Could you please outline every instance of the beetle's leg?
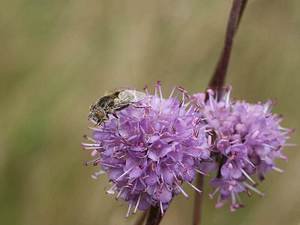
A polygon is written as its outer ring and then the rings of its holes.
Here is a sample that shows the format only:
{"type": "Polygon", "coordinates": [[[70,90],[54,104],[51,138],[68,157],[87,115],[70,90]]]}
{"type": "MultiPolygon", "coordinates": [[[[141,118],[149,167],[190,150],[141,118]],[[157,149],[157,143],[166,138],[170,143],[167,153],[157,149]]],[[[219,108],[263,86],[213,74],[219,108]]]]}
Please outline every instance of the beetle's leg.
{"type": "Polygon", "coordinates": [[[119,119],[119,118],[115,112],[111,114],[116,118],[119,119]]]}
{"type": "Polygon", "coordinates": [[[121,111],[121,110],[126,108],[130,105],[128,104],[123,104],[125,105],[121,105],[115,108],[115,111],[121,111]]]}

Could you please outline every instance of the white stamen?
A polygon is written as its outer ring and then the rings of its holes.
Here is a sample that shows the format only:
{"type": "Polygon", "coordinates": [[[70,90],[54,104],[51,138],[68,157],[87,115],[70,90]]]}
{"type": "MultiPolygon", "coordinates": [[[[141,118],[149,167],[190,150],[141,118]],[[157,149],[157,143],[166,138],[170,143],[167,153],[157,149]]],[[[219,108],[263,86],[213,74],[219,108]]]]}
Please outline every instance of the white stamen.
{"type": "Polygon", "coordinates": [[[209,196],[211,199],[215,196],[215,194],[221,189],[219,187],[217,188],[212,192],[214,193],[210,193],[209,196]]]}
{"type": "Polygon", "coordinates": [[[277,148],[273,146],[268,144],[263,144],[263,146],[273,149],[275,149],[277,148]]]}
{"type": "Polygon", "coordinates": [[[133,168],[134,167],[131,168],[126,171],[116,179],[116,181],[120,180],[120,179],[130,172],[133,168]]]}
{"type": "Polygon", "coordinates": [[[234,140],[229,142],[232,144],[234,144],[240,142],[240,140],[234,140]]]}
{"type": "Polygon", "coordinates": [[[236,197],[234,192],[233,191],[231,192],[232,204],[235,205],[236,203],[236,197]]]}
{"type": "Polygon", "coordinates": [[[182,105],[186,104],[185,103],[185,95],[186,94],[182,93],[182,105]]]}
{"type": "Polygon", "coordinates": [[[93,157],[96,157],[97,156],[99,152],[97,150],[93,150],[91,153],[92,158],[93,157]]]}
{"type": "Polygon", "coordinates": [[[113,168],[119,168],[117,166],[105,163],[104,163],[100,161],[100,164],[103,166],[105,166],[113,168]]]}
{"type": "Polygon", "coordinates": [[[208,137],[208,144],[211,145],[212,143],[212,136],[210,134],[208,137]]]}
{"type": "Polygon", "coordinates": [[[140,194],[137,201],[134,211],[134,213],[136,213],[139,205],[140,204],[141,194],[140,194]]]}
{"type": "Polygon", "coordinates": [[[171,92],[169,96],[169,98],[172,98],[176,88],[174,87],[171,92]]]}
{"type": "Polygon", "coordinates": [[[196,173],[197,171],[198,173],[206,176],[207,174],[204,172],[200,170],[196,169],[195,168],[196,173]]]}
{"type": "Polygon", "coordinates": [[[82,146],[85,148],[83,149],[90,150],[96,150],[102,147],[98,146],[88,147],[82,146]]]}
{"type": "Polygon", "coordinates": [[[254,184],[256,184],[256,183],[247,173],[244,169],[241,169],[241,171],[245,177],[249,180],[254,184]]]}
{"type": "Polygon", "coordinates": [[[160,207],[161,213],[163,216],[164,212],[162,202],[160,200],[160,207]]]}
{"type": "Polygon", "coordinates": [[[286,156],[282,155],[278,156],[281,157],[279,158],[287,161],[288,159],[286,156]]]}
{"type": "Polygon", "coordinates": [[[118,199],[122,193],[125,187],[122,187],[118,193],[116,197],[116,199],[118,199]]]}
{"type": "Polygon", "coordinates": [[[132,202],[130,202],[126,215],[126,217],[129,217],[132,205],[132,202]]]}
{"type": "Polygon", "coordinates": [[[254,169],[255,167],[255,166],[251,161],[246,158],[245,161],[249,163],[254,169]]]}
{"type": "Polygon", "coordinates": [[[229,89],[225,96],[225,102],[226,106],[229,106],[230,100],[230,95],[231,89],[229,89]]]}
{"type": "Polygon", "coordinates": [[[106,173],[104,172],[106,171],[100,170],[97,172],[96,172],[90,176],[94,179],[98,179],[99,176],[106,173]]]}
{"type": "Polygon", "coordinates": [[[216,111],[215,110],[213,99],[212,97],[209,97],[209,100],[210,106],[212,110],[212,111],[216,111]]]}
{"type": "Polygon", "coordinates": [[[100,144],[98,143],[83,143],[81,144],[85,147],[100,147],[100,144]]]}
{"type": "Polygon", "coordinates": [[[110,189],[106,191],[106,193],[111,194],[115,194],[116,186],[116,184],[114,184],[110,189]]]}
{"type": "Polygon", "coordinates": [[[199,193],[203,192],[202,191],[192,184],[193,183],[187,182],[191,187],[199,193]]]}
{"type": "Polygon", "coordinates": [[[187,193],[176,183],[176,185],[183,195],[187,198],[189,197],[187,193]]]}
{"type": "Polygon", "coordinates": [[[148,94],[149,96],[149,91],[147,85],[146,87],[145,85],[144,90],[147,96],[148,94]]]}
{"type": "Polygon", "coordinates": [[[273,166],[272,169],[277,172],[281,173],[285,172],[283,170],[277,167],[273,166]]]}
{"type": "Polygon", "coordinates": [[[283,131],[289,131],[290,129],[279,126],[279,129],[283,131]]]}
{"type": "Polygon", "coordinates": [[[102,128],[92,127],[87,127],[90,129],[96,131],[103,131],[103,129],[102,128]]]}
{"type": "Polygon", "coordinates": [[[95,121],[91,118],[90,117],[89,121],[96,125],[97,125],[97,122],[95,121]]]}
{"type": "Polygon", "coordinates": [[[178,180],[178,179],[174,171],[172,171],[174,177],[177,182],[178,180]]]}
{"type": "Polygon", "coordinates": [[[211,193],[208,195],[211,199],[219,192],[220,188],[219,187],[217,188],[212,192],[214,193],[211,193]]]}
{"type": "Polygon", "coordinates": [[[267,101],[263,107],[264,108],[263,112],[264,110],[264,113],[266,113],[270,110],[272,103],[273,102],[269,101],[268,102],[267,101]]]}
{"type": "Polygon", "coordinates": [[[243,182],[244,186],[249,189],[261,196],[262,196],[266,195],[254,187],[245,182],[243,182]]]}
{"type": "Polygon", "coordinates": [[[161,86],[158,86],[159,93],[161,101],[163,98],[163,94],[162,93],[161,86]]]}
{"type": "Polygon", "coordinates": [[[260,131],[257,130],[255,131],[251,134],[251,136],[253,139],[257,137],[258,136],[260,131]]]}
{"type": "Polygon", "coordinates": [[[190,111],[194,108],[192,107],[187,108],[189,109],[186,108],[190,105],[190,101],[189,103],[187,103],[185,108],[188,110],[186,110],[187,115],[189,112],[190,114],[190,111]]]}

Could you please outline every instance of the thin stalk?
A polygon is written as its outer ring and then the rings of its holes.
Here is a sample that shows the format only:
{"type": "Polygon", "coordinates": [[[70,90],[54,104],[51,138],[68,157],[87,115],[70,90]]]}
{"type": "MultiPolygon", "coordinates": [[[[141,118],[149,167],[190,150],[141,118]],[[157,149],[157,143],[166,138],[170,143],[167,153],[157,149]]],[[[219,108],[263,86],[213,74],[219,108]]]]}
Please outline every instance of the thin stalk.
{"type": "MultiPolygon", "coordinates": [[[[240,23],[245,9],[247,4],[248,0],[233,0],[232,6],[229,17],[227,25],[226,33],[225,37],[224,46],[217,64],[213,75],[209,83],[208,87],[216,92],[216,98],[220,99],[222,95],[222,90],[225,82],[233,44],[235,35],[240,23]]],[[[201,225],[202,203],[202,197],[196,190],[195,195],[194,212],[193,221],[193,225],[201,225]]],[[[196,187],[201,190],[203,190],[204,180],[204,175],[198,174],[196,181],[196,187]]]]}
{"type": "Polygon", "coordinates": [[[202,190],[202,193],[200,193],[197,191],[195,191],[194,208],[194,210],[193,225],[197,225],[201,223],[201,217],[202,205],[203,197],[202,199],[203,194],[204,176],[205,175],[199,174],[196,178],[196,187],[201,190],[202,190]]]}
{"type": "Polygon", "coordinates": [[[217,95],[220,96],[222,95],[222,89],[224,85],[227,72],[231,54],[234,38],[235,35],[241,20],[244,11],[247,4],[247,0],[233,0],[233,2],[228,22],[226,31],[226,35],[224,43],[224,46],[215,70],[213,75],[210,81],[208,87],[216,91],[217,95]]]}
{"type": "Polygon", "coordinates": [[[159,207],[157,206],[152,206],[150,209],[148,217],[146,223],[146,225],[159,225],[159,223],[160,223],[163,216],[161,213],[161,211],[159,207]]]}

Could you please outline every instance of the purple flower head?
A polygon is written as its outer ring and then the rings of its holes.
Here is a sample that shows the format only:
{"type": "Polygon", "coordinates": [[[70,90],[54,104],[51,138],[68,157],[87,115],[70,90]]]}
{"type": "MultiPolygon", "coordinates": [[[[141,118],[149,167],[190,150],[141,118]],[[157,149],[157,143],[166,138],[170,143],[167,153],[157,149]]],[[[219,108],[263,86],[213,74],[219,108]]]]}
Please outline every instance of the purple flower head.
{"type": "Polygon", "coordinates": [[[100,174],[106,173],[109,179],[112,183],[112,186],[107,192],[128,202],[129,206],[127,215],[138,210],[145,210],[152,205],[156,205],[160,207],[162,212],[167,208],[174,195],[181,193],[186,196],[188,196],[181,187],[183,182],[190,184],[193,188],[198,189],[192,185],[199,163],[203,160],[209,158],[210,154],[208,143],[204,130],[206,129],[205,124],[198,121],[198,114],[193,107],[189,105],[183,92],[181,101],[172,95],[168,98],[163,98],[160,85],[159,83],[155,89],[155,94],[151,95],[146,90],[146,97],[140,101],[136,102],[121,110],[116,112],[114,116],[111,114],[106,122],[100,126],[92,128],[93,132],[93,137],[88,139],[93,143],[83,143],[84,149],[91,149],[93,158],[92,164],[100,166],[101,170],[93,175],[96,179],[100,174]]]}
{"type": "Polygon", "coordinates": [[[262,195],[260,191],[256,189],[256,183],[252,177],[256,175],[261,181],[269,170],[282,171],[276,167],[275,161],[277,158],[286,159],[282,152],[282,148],[286,145],[286,141],[289,137],[291,130],[280,127],[281,117],[271,113],[271,109],[272,103],[269,101],[265,103],[251,104],[244,101],[231,101],[230,94],[231,88],[226,90],[221,99],[216,99],[214,92],[208,89],[207,95],[197,94],[193,96],[197,106],[201,118],[207,122],[207,129],[211,129],[211,135],[213,143],[212,157],[218,165],[216,168],[217,176],[211,183],[215,190],[219,195],[217,206],[221,206],[227,198],[231,200],[231,211],[243,205],[238,202],[240,192],[253,191],[262,195]]]}

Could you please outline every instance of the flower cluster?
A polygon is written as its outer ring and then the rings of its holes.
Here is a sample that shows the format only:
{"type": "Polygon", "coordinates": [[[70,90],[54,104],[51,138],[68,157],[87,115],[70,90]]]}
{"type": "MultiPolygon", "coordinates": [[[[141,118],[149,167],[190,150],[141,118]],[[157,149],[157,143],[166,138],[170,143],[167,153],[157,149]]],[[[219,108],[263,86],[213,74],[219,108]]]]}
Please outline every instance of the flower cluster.
{"type": "Polygon", "coordinates": [[[230,89],[227,89],[220,100],[216,98],[213,91],[209,90],[205,95],[201,93],[193,96],[195,100],[202,117],[206,122],[212,134],[213,144],[211,156],[213,160],[211,163],[215,165],[217,176],[211,181],[211,185],[216,189],[211,197],[218,193],[219,195],[216,206],[219,207],[223,205],[227,199],[231,199],[231,211],[242,206],[239,196],[239,192],[253,191],[260,195],[264,195],[255,187],[257,184],[251,176],[256,175],[260,181],[264,179],[265,173],[271,170],[281,171],[275,164],[274,160],[278,158],[287,159],[282,153],[282,149],[288,137],[291,130],[280,127],[281,117],[271,113],[272,102],[269,101],[265,103],[252,104],[242,101],[232,101],[230,98],[230,89]]]}
{"type": "MultiPolygon", "coordinates": [[[[92,127],[93,132],[92,137],[86,137],[90,142],[82,144],[85,149],[92,150],[93,160],[87,163],[99,166],[100,170],[93,175],[94,178],[106,173],[113,186],[106,192],[127,201],[129,205],[127,216],[139,210],[145,210],[152,206],[159,206],[163,214],[174,196],[180,193],[187,196],[181,185],[187,183],[198,192],[202,192],[192,184],[197,172],[205,174],[212,172],[217,175],[210,181],[211,185],[215,190],[210,196],[218,195],[216,207],[221,207],[225,202],[230,201],[230,209],[233,211],[242,206],[239,195],[242,192],[253,192],[263,195],[256,187],[257,181],[262,181],[269,170],[282,171],[274,165],[277,158],[286,159],[282,151],[291,130],[280,127],[281,117],[271,113],[272,102],[253,104],[242,101],[233,101],[230,97],[230,89],[225,90],[220,99],[216,98],[215,93],[211,90],[193,95],[189,95],[180,88],[182,96],[180,100],[174,96],[174,89],[169,98],[163,98],[160,84],[158,83],[155,89],[155,94],[151,95],[147,90],[142,99],[110,112],[103,124],[92,127]]],[[[101,114],[105,113],[104,107],[101,114]]],[[[100,103],[106,107],[104,103],[100,103]]]]}
{"type": "Polygon", "coordinates": [[[101,170],[93,175],[95,178],[103,173],[107,174],[113,186],[106,192],[113,194],[129,203],[127,217],[131,212],[135,212],[139,209],[144,210],[153,205],[159,206],[162,212],[167,208],[174,195],[181,193],[186,196],[188,196],[182,187],[182,183],[185,182],[198,191],[199,191],[192,183],[195,177],[198,165],[201,161],[209,158],[210,154],[209,147],[205,131],[206,125],[198,120],[198,113],[186,102],[184,93],[181,102],[172,94],[168,99],[163,98],[160,85],[158,84],[155,89],[155,94],[151,95],[147,92],[145,98],[138,102],[131,104],[127,107],[119,111],[115,112],[115,116],[110,115],[109,118],[103,125],[93,128],[93,137],[88,139],[93,143],[83,143],[84,148],[93,150],[92,155],[96,158],[89,163],[100,166],[101,170]]]}

